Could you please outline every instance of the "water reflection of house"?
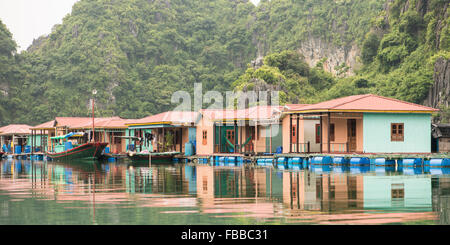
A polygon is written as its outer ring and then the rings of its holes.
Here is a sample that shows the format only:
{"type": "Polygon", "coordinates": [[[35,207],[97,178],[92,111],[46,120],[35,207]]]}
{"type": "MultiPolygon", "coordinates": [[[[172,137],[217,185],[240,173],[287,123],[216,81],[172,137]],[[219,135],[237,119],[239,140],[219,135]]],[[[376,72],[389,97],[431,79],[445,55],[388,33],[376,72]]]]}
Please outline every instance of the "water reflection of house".
{"type": "Polygon", "coordinates": [[[303,172],[283,172],[283,203],[292,209],[325,211],[353,209],[362,207],[363,203],[363,176],[332,175],[330,174],[317,174],[307,171],[303,172]]]}
{"type": "Polygon", "coordinates": [[[393,208],[391,209],[402,208],[422,208],[426,211],[431,211],[431,206],[432,202],[431,198],[432,194],[431,178],[426,176],[400,176],[364,176],[364,209],[376,209],[381,208],[386,209],[393,208]]]}
{"type": "Polygon", "coordinates": [[[432,183],[432,207],[433,211],[438,213],[440,225],[450,225],[450,178],[435,178],[437,177],[431,179],[432,183]]]}

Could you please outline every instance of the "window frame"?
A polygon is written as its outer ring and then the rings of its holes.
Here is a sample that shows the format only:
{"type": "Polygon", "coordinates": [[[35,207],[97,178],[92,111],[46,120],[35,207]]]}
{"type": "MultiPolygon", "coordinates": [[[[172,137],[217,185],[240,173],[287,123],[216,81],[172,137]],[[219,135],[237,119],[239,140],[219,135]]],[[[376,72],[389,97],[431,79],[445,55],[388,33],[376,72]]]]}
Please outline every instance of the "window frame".
{"type": "Polygon", "coordinates": [[[207,133],[208,131],[207,130],[203,130],[202,133],[202,145],[207,145],[207,133]]]}
{"type": "Polygon", "coordinates": [[[391,142],[404,142],[404,138],[405,130],[404,123],[391,123],[390,132],[391,138],[391,142]]]}

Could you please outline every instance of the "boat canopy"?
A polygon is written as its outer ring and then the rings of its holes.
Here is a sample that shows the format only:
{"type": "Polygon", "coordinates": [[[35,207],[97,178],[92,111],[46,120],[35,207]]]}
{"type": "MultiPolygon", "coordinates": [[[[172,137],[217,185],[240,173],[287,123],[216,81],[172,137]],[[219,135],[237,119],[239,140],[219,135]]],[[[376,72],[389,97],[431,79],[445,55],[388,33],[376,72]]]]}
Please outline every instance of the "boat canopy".
{"type": "Polygon", "coordinates": [[[72,132],[65,135],[52,137],[50,138],[56,140],[62,139],[65,139],[71,137],[83,137],[84,135],[84,133],[82,132],[75,132],[77,133],[72,132]]]}

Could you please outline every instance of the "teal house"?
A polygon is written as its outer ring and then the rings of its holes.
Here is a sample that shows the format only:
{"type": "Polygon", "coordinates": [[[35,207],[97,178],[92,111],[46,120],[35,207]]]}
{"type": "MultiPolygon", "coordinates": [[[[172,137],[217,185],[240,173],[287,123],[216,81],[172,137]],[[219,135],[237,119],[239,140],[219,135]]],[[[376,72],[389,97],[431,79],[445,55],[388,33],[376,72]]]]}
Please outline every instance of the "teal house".
{"type": "MultiPolygon", "coordinates": [[[[295,109],[286,111],[286,120],[297,121],[296,127],[287,127],[292,129],[285,132],[292,135],[286,135],[286,139],[294,138],[293,132],[299,131],[299,141],[302,141],[304,135],[308,132],[314,131],[315,137],[311,143],[319,144],[319,153],[332,153],[336,152],[359,153],[431,153],[431,127],[432,113],[439,110],[433,108],[394,99],[371,94],[344,97],[311,105],[306,105],[295,109]],[[313,117],[317,119],[306,124],[306,119],[313,117]]],[[[290,140],[289,144],[306,144],[307,142],[294,142],[290,140]]]]}

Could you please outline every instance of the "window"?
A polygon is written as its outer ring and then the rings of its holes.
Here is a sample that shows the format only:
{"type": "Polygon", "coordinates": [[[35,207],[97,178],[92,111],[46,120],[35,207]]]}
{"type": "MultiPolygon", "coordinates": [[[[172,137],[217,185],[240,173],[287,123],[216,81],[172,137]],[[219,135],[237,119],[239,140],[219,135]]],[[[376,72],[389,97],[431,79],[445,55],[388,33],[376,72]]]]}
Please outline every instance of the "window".
{"type": "Polygon", "coordinates": [[[204,130],[202,132],[202,143],[203,145],[207,145],[207,132],[208,131],[204,130]]]}
{"type": "Polygon", "coordinates": [[[330,124],[330,141],[335,141],[335,124],[330,124]]]}
{"type": "Polygon", "coordinates": [[[391,141],[404,141],[404,123],[391,123],[391,141]]]}

